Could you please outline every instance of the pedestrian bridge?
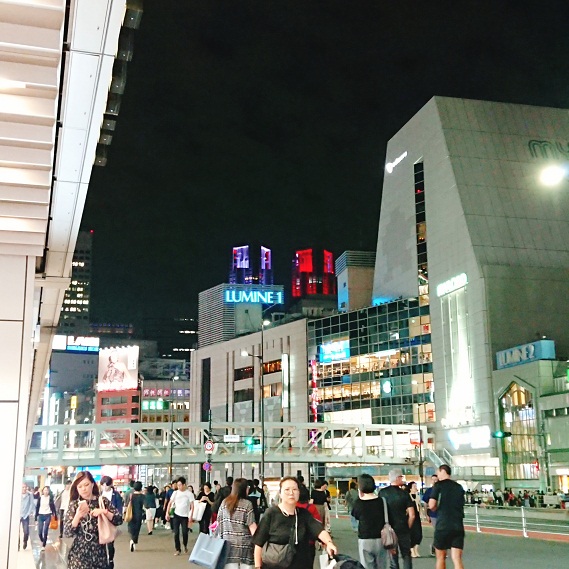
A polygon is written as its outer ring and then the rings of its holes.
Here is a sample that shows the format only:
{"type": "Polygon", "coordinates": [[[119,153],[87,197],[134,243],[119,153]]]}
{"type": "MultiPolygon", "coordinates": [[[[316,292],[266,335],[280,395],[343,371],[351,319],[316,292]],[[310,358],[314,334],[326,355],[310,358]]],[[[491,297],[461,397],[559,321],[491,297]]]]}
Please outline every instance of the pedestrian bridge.
{"type": "MultiPolygon", "coordinates": [[[[217,423],[212,427],[207,423],[168,422],[164,423],[113,423],[70,425],[38,426],[34,428],[33,442],[26,456],[26,467],[30,469],[57,466],[94,466],[108,464],[126,465],[143,464],[197,464],[205,462],[209,456],[204,449],[205,441],[212,440],[215,444],[211,457],[214,462],[237,463],[258,463],[261,459],[262,428],[260,422],[242,423],[217,423]]],[[[419,428],[414,425],[365,425],[318,423],[264,423],[265,440],[265,463],[294,463],[408,464],[419,461],[416,443],[419,439],[419,428]]],[[[423,427],[423,441],[427,440],[426,428],[423,427]]]]}

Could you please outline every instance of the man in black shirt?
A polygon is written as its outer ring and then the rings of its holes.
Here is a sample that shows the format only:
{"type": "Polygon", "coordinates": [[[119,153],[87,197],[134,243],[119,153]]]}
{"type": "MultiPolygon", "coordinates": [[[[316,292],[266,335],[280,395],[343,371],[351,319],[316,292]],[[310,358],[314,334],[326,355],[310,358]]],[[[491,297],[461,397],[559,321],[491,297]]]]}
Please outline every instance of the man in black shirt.
{"type": "MultiPolygon", "coordinates": [[[[411,540],[410,529],[415,518],[415,513],[410,495],[400,487],[404,483],[401,469],[393,469],[389,473],[390,486],[384,488],[379,492],[379,496],[387,501],[389,522],[397,534],[399,550],[403,559],[403,563],[404,569],[412,569],[411,546],[411,540]]],[[[390,553],[390,569],[399,569],[399,562],[398,553],[397,549],[390,553]]]]}
{"type": "Polygon", "coordinates": [[[231,494],[233,482],[233,477],[228,477],[227,480],[226,486],[220,489],[218,493],[216,494],[214,504],[212,508],[213,513],[218,513],[220,507],[222,502],[226,498],[231,494]]]}
{"type": "Polygon", "coordinates": [[[351,514],[358,522],[358,550],[361,564],[367,569],[385,569],[387,553],[382,544],[379,534],[385,523],[383,506],[383,502],[375,493],[375,482],[372,476],[363,473],[358,479],[358,496],[355,500],[351,514]]]}
{"type": "Polygon", "coordinates": [[[438,474],[438,481],[433,488],[428,504],[429,509],[437,512],[437,523],[435,528],[434,543],[436,554],[436,569],[446,569],[446,551],[451,548],[451,556],[455,569],[463,569],[462,555],[465,535],[463,522],[464,512],[465,492],[461,485],[450,479],[451,469],[448,465],[444,464],[439,467],[438,474]]]}

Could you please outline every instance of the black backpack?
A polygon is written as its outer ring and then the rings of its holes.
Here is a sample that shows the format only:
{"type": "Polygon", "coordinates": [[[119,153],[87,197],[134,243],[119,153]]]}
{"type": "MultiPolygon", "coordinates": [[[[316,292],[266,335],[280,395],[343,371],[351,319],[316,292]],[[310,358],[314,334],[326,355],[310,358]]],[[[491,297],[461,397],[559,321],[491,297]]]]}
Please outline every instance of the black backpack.
{"type": "Polygon", "coordinates": [[[363,565],[357,560],[347,555],[339,554],[334,557],[338,561],[334,569],[365,569],[363,565]]]}

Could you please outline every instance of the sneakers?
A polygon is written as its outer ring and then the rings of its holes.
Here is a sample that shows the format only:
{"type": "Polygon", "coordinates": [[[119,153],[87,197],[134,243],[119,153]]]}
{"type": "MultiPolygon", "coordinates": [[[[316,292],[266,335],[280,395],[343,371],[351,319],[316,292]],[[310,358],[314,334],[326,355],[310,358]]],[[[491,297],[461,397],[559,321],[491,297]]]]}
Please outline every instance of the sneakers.
{"type": "Polygon", "coordinates": [[[173,554],[176,556],[180,556],[181,555],[181,551],[177,551],[173,554]]]}
{"type": "Polygon", "coordinates": [[[130,540],[130,551],[133,552],[135,551],[135,545],[133,541],[134,540],[130,540]]]}

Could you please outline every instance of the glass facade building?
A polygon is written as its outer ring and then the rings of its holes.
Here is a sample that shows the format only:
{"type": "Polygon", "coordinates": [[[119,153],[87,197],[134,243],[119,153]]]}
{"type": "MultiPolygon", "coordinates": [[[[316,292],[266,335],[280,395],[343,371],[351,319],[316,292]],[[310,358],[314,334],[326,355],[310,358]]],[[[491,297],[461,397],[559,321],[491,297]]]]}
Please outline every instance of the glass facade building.
{"type": "Polygon", "coordinates": [[[349,423],[404,424],[425,424],[435,421],[429,304],[420,305],[419,298],[396,301],[308,322],[308,351],[310,362],[310,421],[349,423]]]}

